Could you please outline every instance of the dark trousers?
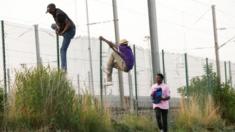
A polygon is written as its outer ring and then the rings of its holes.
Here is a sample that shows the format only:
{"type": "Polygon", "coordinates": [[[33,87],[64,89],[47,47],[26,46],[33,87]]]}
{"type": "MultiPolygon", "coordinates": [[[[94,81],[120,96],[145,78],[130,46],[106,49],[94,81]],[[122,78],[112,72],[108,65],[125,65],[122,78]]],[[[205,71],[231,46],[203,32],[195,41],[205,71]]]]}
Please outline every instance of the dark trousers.
{"type": "Polygon", "coordinates": [[[161,109],[159,108],[155,108],[156,118],[158,125],[159,129],[164,130],[162,131],[167,132],[168,130],[168,124],[167,120],[168,110],[161,109]]]}

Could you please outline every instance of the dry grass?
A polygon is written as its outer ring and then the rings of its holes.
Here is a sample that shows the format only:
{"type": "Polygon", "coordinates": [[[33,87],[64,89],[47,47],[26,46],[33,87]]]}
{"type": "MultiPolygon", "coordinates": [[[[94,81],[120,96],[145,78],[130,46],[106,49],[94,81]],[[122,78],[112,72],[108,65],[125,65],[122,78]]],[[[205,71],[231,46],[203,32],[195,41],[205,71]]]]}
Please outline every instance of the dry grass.
{"type": "Polygon", "coordinates": [[[188,99],[182,98],[180,103],[180,107],[177,113],[176,120],[176,126],[180,128],[183,128],[192,129],[196,127],[211,128],[217,128],[223,126],[223,124],[224,124],[218,111],[220,107],[216,106],[215,105],[213,99],[209,95],[205,101],[206,102],[201,102],[201,100],[196,96],[194,96],[188,99]]]}

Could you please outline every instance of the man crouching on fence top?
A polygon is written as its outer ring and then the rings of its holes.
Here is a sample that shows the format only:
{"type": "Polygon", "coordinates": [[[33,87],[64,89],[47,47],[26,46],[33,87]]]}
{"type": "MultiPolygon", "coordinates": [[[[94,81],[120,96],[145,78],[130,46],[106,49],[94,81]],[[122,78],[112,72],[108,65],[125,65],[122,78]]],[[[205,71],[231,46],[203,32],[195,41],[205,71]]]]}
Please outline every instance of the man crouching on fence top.
{"type": "Polygon", "coordinates": [[[105,71],[107,75],[107,81],[105,85],[108,86],[112,85],[112,74],[113,68],[115,68],[122,71],[127,72],[128,72],[132,69],[135,62],[133,53],[131,49],[128,45],[128,41],[125,39],[122,40],[116,45],[110,41],[107,40],[103,37],[101,35],[99,39],[107,43],[113,50],[113,51],[110,57],[109,58],[107,65],[107,69],[106,67],[105,71]]]}
{"type": "Polygon", "coordinates": [[[56,5],[52,3],[47,6],[47,10],[46,13],[50,13],[53,16],[54,20],[56,23],[51,25],[51,28],[55,30],[57,34],[63,36],[63,40],[61,50],[60,48],[61,60],[61,67],[66,73],[67,71],[67,50],[70,44],[71,40],[75,35],[76,29],[75,25],[71,19],[68,16],[65,12],[58,8],[56,8],[56,5]]]}
{"type": "Polygon", "coordinates": [[[151,95],[153,103],[153,109],[154,109],[156,114],[156,118],[160,132],[166,132],[168,131],[167,118],[169,106],[170,94],[170,90],[168,86],[164,83],[163,82],[164,77],[163,74],[158,73],[156,77],[156,81],[157,83],[152,86],[152,90],[151,95]]]}

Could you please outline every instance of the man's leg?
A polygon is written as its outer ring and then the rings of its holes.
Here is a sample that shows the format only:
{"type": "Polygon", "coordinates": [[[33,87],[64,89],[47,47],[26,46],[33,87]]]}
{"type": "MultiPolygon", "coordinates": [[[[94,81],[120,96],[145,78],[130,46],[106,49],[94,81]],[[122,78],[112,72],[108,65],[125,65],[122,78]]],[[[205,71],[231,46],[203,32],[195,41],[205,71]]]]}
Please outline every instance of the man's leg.
{"type": "Polygon", "coordinates": [[[74,28],[70,29],[71,30],[65,32],[63,36],[64,38],[62,44],[62,46],[60,50],[61,58],[61,67],[66,73],[67,71],[67,50],[72,38],[74,37],[76,30],[77,29],[74,28]]]}
{"type": "Polygon", "coordinates": [[[107,77],[107,82],[112,82],[112,73],[114,65],[114,58],[113,53],[112,53],[109,58],[107,65],[107,69],[106,73],[107,77]]]}
{"type": "Polygon", "coordinates": [[[113,67],[119,70],[124,71],[126,70],[126,65],[124,61],[121,57],[120,55],[115,52],[113,52],[112,55],[114,59],[114,63],[113,61],[114,65],[113,67]]]}
{"type": "Polygon", "coordinates": [[[112,82],[112,74],[113,68],[115,68],[119,70],[124,71],[126,70],[126,65],[123,59],[115,52],[113,52],[110,57],[107,64],[107,72],[106,70],[107,78],[107,82],[112,82]]]}
{"type": "Polygon", "coordinates": [[[161,110],[163,122],[163,131],[166,132],[168,131],[168,123],[167,118],[168,114],[168,110],[162,110],[164,109],[161,110]]]}
{"type": "Polygon", "coordinates": [[[161,110],[159,108],[155,108],[156,118],[159,129],[162,130],[163,128],[162,123],[162,119],[161,115],[162,117],[161,110]]]}
{"type": "Polygon", "coordinates": [[[62,43],[62,46],[60,50],[61,58],[61,67],[66,73],[67,71],[67,50],[69,45],[71,41],[71,38],[66,36],[65,35],[62,43]]]}

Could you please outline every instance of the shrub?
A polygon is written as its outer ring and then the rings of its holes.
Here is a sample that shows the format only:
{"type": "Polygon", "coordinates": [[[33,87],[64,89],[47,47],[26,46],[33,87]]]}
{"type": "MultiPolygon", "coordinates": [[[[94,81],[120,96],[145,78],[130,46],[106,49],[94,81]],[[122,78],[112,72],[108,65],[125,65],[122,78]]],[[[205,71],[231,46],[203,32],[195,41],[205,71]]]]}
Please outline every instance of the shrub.
{"type": "Polygon", "coordinates": [[[79,105],[78,103],[79,110],[80,124],[79,124],[80,126],[79,131],[84,132],[109,132],[113,131],[111,121],[110,113],[107,109],[103,108],[102,107],[98,101],[93,99],[93,97],[87,94],[83,95],[85,96],[80,96],[79,99],[79,105]]]}
{"type": "Polygon", "coordinates": [[[235,123],[235,90],[228,85],[226,84],[223,85],[219,88],[216,89],[214,93],[214,98],[216,102],[216,104],[220,106],[220,111],[223,118],[226,119],[227,123],[235,123]]]}
{"type": "MultiPolygon", "coordinates": [[[[230,85],[226,83],[224,84],[218,85],[218,79],[216,73],[212,71],[212,65],[209,65],[208,72],[205,66],[204,70],[205,68],[205,74],[199,77],[196,77],[191,80],[190,83],[188,91],[188,95],[189,97],[196,96],[198,97],[200,105],[198,106],[205,106],[208,96],[208,95],[212,95],[212,97],[216,105],[219,106],[219,111],[223,119],[224,119],[228,122],[226,123],[235,123],[235,91],[230,85]]],[[[186,91],[185,87],[183,87],[178,89],[178,91],[182,94],[180,95],[185,95],[185,91],[186,91]]]]}
{"type": "Polygon", "coordinates": [[[61,71],[54,70],[49,68],[40,67],[33,69],[24,69],[21,71],[17,72],[14,86],[9,96],[8,103],[7,112],[4,119],[4,128],[7,127],[11,131],[35,131],[39,132],[50,131],[55,131],[59,130],[64,131],[95,132],[124,132],[126,131],[131,132],[142,131],[147,132],[151,132],[155,131],[155,125],[151,119],[147,117],[141,116],[127,115],[117,122],[111,121],[110,112],[106,109],[101,106],[98,100],[91,96],[87,92],[80,96],[76,95],[72,85],[70,81],[66,78],[66,74],[61,71]]]}
{"type": "Polygon", "coordinates": [[[8,123],[17,125],[18,127],[33,128],[39,128],[47,125],[54,128],[59,128],[68,129],[72,127],[74,123],[75,118],[74,114],[77,110],[75,98],[75,93],[70,82],[66,78],[65,74],[60,71],[52,70],[49,68],[45,68],[41,67],[34,69],[24,69],[23,71],[16,74],[15,86],[9,104],[8,123]]]}
{"type": "Polygon", "coordinates": [[[97,101],[88,94],[81,96],[77,96],[72,86],[71,82],[66,79],[66,75],[61,71],[54,70],[47,68],[39,67],[41,68],[29,69],[25,69],[22,71],[17,73],[15,83],[14,89],[11,94],[9,101],[8,113],[6,116],[6,126],[13,130],[15,129],[20,130],[27,131],[34,130],[43,131],[64,130],[73,131],[90,132],[94,131],[99,132],[109,132],[112,128],[108,112],[101,107],[98,101],[97,101]]]}
{"type": "Polygon", "coordinates": [[[114,127],[117,132],[156,132],[156,123],[154,123],[154,122],[150,117],[144,116],[138,115],[140,116],[132,115],[124,115],[121,120],[120,122],[116,122],[114,123],[114,127]]]}
{"type": "Polygon", "coordinates": [[[223,127],[223,122],[220,116],[219,111],[219,107],[216,107],[216,106],[213,101],[213,99],[209,96],[207,97],[207,101],[201,106],[200,100],[197,96],[193,96],[188,99],[181,98],[180,107],[176,115],[176,121],[175,119],[176,127],[177,128],[186,129],[187,131],[191,131],[199,128],[210,129],[219,129],[223,127]]]}

